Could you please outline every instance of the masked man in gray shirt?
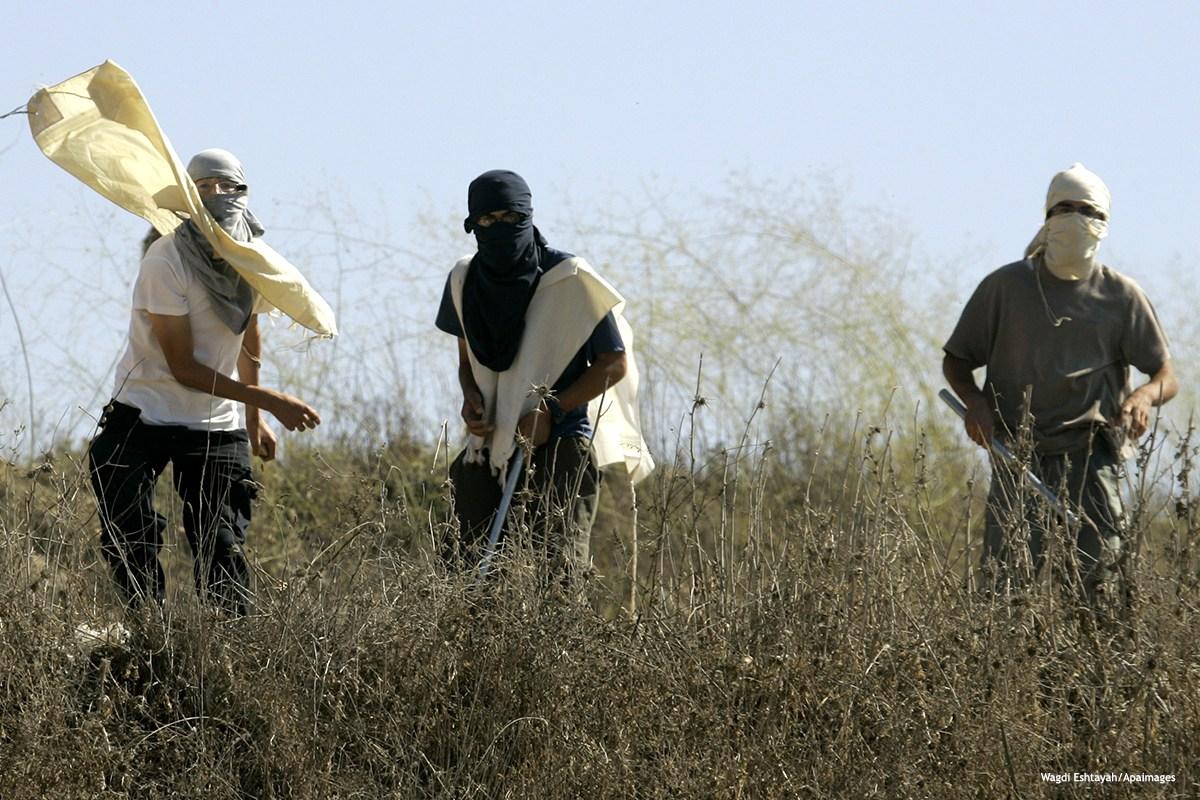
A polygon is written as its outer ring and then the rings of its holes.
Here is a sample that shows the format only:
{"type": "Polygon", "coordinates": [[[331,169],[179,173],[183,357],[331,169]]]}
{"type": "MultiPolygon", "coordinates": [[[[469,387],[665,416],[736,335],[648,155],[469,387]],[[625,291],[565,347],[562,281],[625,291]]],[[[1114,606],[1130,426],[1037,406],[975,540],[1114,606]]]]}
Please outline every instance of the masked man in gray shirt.
{"type": "MultiPolygon", "coordinates": [[[[1027,249],[1025,259],[1002,267],[984,278],[971,297],[944,349],[943,374],[966,405],[965,427],[970,438],[986,448],[994,435],[1012,442],[1027,415],[1033,446],[1031,469],[1082,515],[1075,538],[1074,557],[1081,589],[1090,601],[1121,554],[1124,511],[1118,481],[1125,443],[1143,435],[1149,424],[1152,408],[1171,400],[1179,390],[1165,336],[1149,301],[1136,282],[1097,261],[1098,243],[1106,236],[1111,196],[1103,181],[1078,163],[1053,177],[1045,203],[1045,222],[1027,249]],[[1131,365],[1151,379],[1133,391],[1130,381],[1131,365]],[[983,389],[974,382],[973,369],[987,367],[983,389]]],[[[1021,493],[1015,472],[996,462],[989,495],[982,563],[994,589],[1026,582],[1030,573],[1018,565],[1026,562],[1036,576],[1045,558],[1046,506],[1038,508],[1030,492],[1021,493]],[[1028,562],[1023,561],[1023,542],[1015,541],[1021,515],[1029,521],[1028,562]],[[1019,496],[1025,496],[1025,507],[1014,513],[1019,496]]]]}

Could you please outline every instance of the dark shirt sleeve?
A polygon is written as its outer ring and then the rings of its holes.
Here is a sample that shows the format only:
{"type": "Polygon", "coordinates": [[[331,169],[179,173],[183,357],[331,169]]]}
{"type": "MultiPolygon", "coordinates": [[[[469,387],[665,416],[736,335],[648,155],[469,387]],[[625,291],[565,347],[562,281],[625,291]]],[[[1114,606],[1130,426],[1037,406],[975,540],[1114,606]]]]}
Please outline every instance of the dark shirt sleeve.
{"type": "MultiPolygon", "coordinates": [[[[572,359],[552,388],[556,392],[560,392],[570,386],[584,374],[589,366],[595,362],[598,355],[604,353],[625,352],[625,346],[613,314],[610,312],[597,324],[589,338],[572,359]]],[[[587,417],[587,403],[572,409],[565,409],[565,416],[553,425],[550,434],[552,438],[588,437],[593,429],[587,417]]]]}
{"type": "Polygon", "coordinates": [[[1152,305],[1140,287],[1135,286],[1131,300],[1131,304],[1121,342],[1121,351],[1123,360],[1145,374],[1151,376],[1158,372],[1169,358],[1168,342],[1152,305]]]}
{"type": "Polygon", "coordinates": [[[597,355],[603,353],[625,352],[625,347],[617,324],[614,315],[610,311],[595,327],[586,345],[586,358],[589,363],[594,362],[597,355]]]}
{"type": "Polygon", "coordinates": [[[996,328],[996,318],[998,311],[995,294],[995,282],[988,277],[981,282],[968,301],[951,335],[943,349],[946,354],[963,360],[973,369],[986,364],[992,349],[996,328]]]}
{"type": "Polygon", "coordinates": [[[436,319],[436,327],[447,333],[461,338],[465,335],[453,303],[450,278],[448,275],[436,319]]]}

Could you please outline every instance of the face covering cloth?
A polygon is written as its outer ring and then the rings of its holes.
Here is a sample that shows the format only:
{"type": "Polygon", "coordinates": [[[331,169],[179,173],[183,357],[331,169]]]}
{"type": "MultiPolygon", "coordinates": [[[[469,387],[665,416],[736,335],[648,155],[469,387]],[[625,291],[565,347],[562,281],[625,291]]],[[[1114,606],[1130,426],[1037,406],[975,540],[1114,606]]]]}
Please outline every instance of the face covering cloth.
{"type": "MultiPolygon", "coordinates": [[[[1061,213],[1049,217],[1024,251],[1027,258],[1041,256],[1048,270],[1056,277],[1065,280],[1080,280],[1088,278],[1094,270],[1100,241],[1107,236],[1108,222],[1078,213],[1061,213]]],[[[1055,175],[1048,190],[1044,211],[1048,214],[1051,209],[1065,201],[1086,203],[1109,215],[1111,204],[1111,194],[1104,182],[1079,162],[1055,175]]]]}
{"type": "MultiPolygon", "coordinates": [[[[182,262],[204,285],[212,301],[215,312],[234,333],[243,333],[248,324],[254,308],[255,291],[226,261],[217,257],[194,223],[189,220],[175,230],[174,244],[182,262]]],[[[194,156],[188,166],[188,174],[195,182],[208,177],[234,181],[238,187],[237,191],[220,194],[211,194],[202,198],[204,206],[216,221],[236,242],[247,242],[264,232],[263,226],[248,208],[247,187],[241,163],[233,154],[221,149],[209,149],[194,156]]]]}
{"type": "Polygon", "coordinates": [[[266,230],[248,207],[248,187],[243,168],[239,159],[227,150],[212,148],[200,152],[190,160],[187,169],[188,175],[195,181],[207,178],[226,179],[238,185],[237,191],[223,194],[213,194],[203,199],[205,207],[225,230],[237,241],[244,242],[261,235],[266,230]]]}
{"type": "Polygon", "coordinates": [[[465,279],[462,304],[463,327],[470,349],[479,362],[496,372],[507,370],[515,360],[525,329],[525,315],[542,271],[553,265],[546,264],[545,241],[532,222],[531,192],[525,181],[513,171],[495,170],[482,174],[470,184],[468,192],[469,215],[464,221],[464,229],[475,234],[477,250],[465,279]],[[515,223],[497,221],[485,227],[475,224],[479,217],[495,211],[511,211],[522,215],[522,219],[515,223]]]}
{"type": "Polygon", "coordinates": [[[130,75],[111,61],[35,94],[27,105],[31,132],[39,148],[51,160],[112,202],[143,218],[164,235],[178,227],[186,216],[218,257],[227,263],[266,301],[318,336],[331,337],[337,333],[335,317],[330,306],[311,286],[297,268],[258,238],[240,243],[223,228],[204,205],[193,182],[158,125],[146,101],[130,75]]]}

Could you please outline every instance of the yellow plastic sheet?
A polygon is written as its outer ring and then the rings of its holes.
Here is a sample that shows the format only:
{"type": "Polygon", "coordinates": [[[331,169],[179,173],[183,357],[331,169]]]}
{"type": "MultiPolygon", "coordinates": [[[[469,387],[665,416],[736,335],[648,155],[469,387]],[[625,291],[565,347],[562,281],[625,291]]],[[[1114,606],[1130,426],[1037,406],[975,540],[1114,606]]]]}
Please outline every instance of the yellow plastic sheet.
{"type": "Polygon", "coordinates": [[[28,103],[28,117],[35,142],[47,157],[106,198],[146,220],[165,236],[181,223],[180,211],[191,218],[218,255],[230,263],[265,300],[301,325],[319,335],[333,337],[337,331],[333,311],[296,268],[275,250],[259,240],[241,244],[230,237],[204,208],[197,189],[157,123],[146,101],[130,75],[110,60],[101,65],[58,84],[38,91],[28,103]]]}

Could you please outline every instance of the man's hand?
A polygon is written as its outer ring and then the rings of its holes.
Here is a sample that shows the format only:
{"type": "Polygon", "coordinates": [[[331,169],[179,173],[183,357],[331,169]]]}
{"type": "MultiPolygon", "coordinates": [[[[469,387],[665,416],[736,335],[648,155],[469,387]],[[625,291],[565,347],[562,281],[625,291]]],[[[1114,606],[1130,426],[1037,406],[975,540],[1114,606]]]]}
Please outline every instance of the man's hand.
{"type": "Polygon", "coordinates": [[[1175,397],[1178,391],[1178,381],[1171,361],[1167,359],[1147,383],[1135,390],[1121,406],[1121,424],[1134,439],[1144,434],[1149,425],[1151,408],[1164,404],[1175,397]]]}
{"type": "Polygon", "coordinates": [[[975,442],[985,448],[990,448],[994,432],[994,424],[993,415],[989,404],[985,396],[981,394],[971,396],[965,404],[966,408],[964,423],[967,434],[975,442]]]}
{"type": "Polygon", "coordinates": [[[475,389],[464,389],[464,397],[461,414],[469,432],[477,436],[485,436],[494,430],[494,425],[486,421],[484,417],[484,405],[481,393],[475,389]]]}
{"type": "Polygon", "coordinates": [[[290,431],[302,431],[314,428],[320,423],[320,418],[317,412],[313,408],[297,398],[280,392],[271,392],[271,401],[265,409],[274,415],[285,428],[290,431]]]}
{"type": "Polygon", "coordinates": [[[1145,387],[1134,392],[1121,406],[1121,425],[1135,439],[1141,437],[1148,427],[1152,408],[1154,404],[1149,392],[1145,391],[1145,387]]]}
{"type": "Polygon", "coordinates": [[[518,424],[517,431],[519,436],[530,441],[534,447],[543,445],[548,441],[552,424],[551,416],[543,400],[539,406],[523,415],[518,424]]]}
{"type": "Polygon", "coordinates": [[[943,361],[943,375],[956,394],[963,399],[966,410],[964,417],[964,427],[970,439],[985,448],[990,448],[995,426],[992,410],[986,394],[980,390],[973,377],[973,368],[977,366],[946,352],[943,361]]]}
{"type": "Polygon", "coordinates": [[[258,457],[265,461],[272,461],[276,456],[277,439],[274,433],[262,418],[257,414],[247,415],[247,430],[253,455],[258,457]]]}

